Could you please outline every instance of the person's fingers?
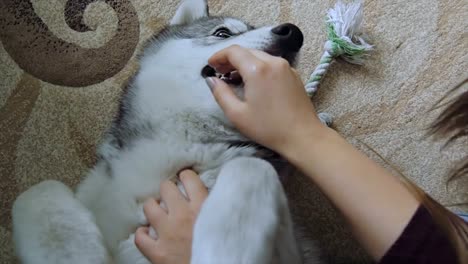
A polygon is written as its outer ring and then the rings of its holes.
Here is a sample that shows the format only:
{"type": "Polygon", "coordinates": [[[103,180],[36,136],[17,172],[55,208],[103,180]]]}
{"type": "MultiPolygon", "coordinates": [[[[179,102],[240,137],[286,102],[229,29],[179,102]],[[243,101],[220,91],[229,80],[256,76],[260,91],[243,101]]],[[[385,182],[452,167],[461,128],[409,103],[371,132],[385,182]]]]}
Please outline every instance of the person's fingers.
{"type": "Polygon", "coordinates": [[[168,211],[166,204],[165,205],[164,201],[158,201],[160,207],[164,210],[167,215],[168,211]]]}
{"type": "Polygon", "coordinates": [[[185,204],[189,204],[188,203],[183,195],[177,187],[172,181],[167,180],[163,182],[162,181],[160,188],[161,197],[162,201],[166,204],[168,213],[170,214],[178,210],[183,210],[185,204]]]}
{"type": "Polygon", "coordinates": [[[144,255],[149,259],[154,259],[155,257],[155,253],[157,245],[157,241],[153,239],[149,236],[149,232],[147,227],[141,227],[136,230],[135,235],[135,241],[134,241],[137,247],[142,253],[144,255]]]}
{"type": "Polygon", "coordinates": [[[280,60],[284,60],[282,57],[274,56],[267,53],[263,51],[254,49],[249,49],[249,53],[250,52],[255,56],[261,60],[267,63],[271,63],[280,60]]]}
{"type": "Polygon", "coordinates": [[[162,222],[167,219],[167,215],[166,211],[162,208],[161,207],[155,199],[151,198],[147,200],[146,200],[143,206],[144,212],[147,219],[151,226],[152,226],[156,229],[159,227],[162,222]]]}
{"type": "Polygon", "coordinates": [[[226,115],[231,121],[235,121],[236,115],[240,112],[245,110],[246,106],[244,102],[240,99],[237,96],[233,91],[231,87],[223,81],[218,78],[214,77],[210,77],[205,79],[212,92],[215,99],[220,106],[223,110],[226,115]]]}
{"type": "Polygon", "coordinates": [[[190,200],[190,204],[198,211],[208,194],[207,188],[206,188],[198,175],[194,171],[190,170],[183,170],[179,175],[181,181],[188,196],[190,200]]]}
{"type": "Polygon", "coordinates": [[[214,54],[208,61],[209,65],[215,68],[219,73],[225,73],[229,72],[233,70],[237,70],[245,81],[251,76],[256,74],[260,71],[265,67],[265,62],[260,59],[247,49],[241,47],[237,45],[233,45],[214,54]]]}

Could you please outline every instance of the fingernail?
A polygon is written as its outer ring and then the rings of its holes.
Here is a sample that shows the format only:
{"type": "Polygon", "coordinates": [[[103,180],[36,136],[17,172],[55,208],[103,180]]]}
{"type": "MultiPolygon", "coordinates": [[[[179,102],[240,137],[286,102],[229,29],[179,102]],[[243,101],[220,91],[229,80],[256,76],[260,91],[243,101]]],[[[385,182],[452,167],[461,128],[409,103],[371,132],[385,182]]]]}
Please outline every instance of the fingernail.
{"type": "Polygon", "coordinates": [[[186,170],[182,170],[179,174],[178,177],[179,175],[180,180],[184,180],[186,176],[185,177],[186,173],[186,170]]]}
{"type": "Polygon", "coordinates": [[[209,77],[205,78],[205,80],[207,84],[211,91],[213,91],[215,89],[216,83],[216,78],[212,77],[209,77]]]}

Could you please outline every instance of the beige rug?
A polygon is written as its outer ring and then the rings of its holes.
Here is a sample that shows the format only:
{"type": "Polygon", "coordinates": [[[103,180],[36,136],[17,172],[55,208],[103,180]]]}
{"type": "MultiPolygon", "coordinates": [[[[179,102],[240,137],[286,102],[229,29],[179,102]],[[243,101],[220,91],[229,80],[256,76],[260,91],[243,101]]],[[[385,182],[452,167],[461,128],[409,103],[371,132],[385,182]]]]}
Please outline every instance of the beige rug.
{"type": "MultiPolygon", "coordinates": [[[[11,242],[11,205],[17,195],[32,185],[46,179],[58,179],[74,187],[79,182],[93,163],[96,144],[115,112],[122,85],[136,68],[135,53],[141,43],[159,29],[173,14],[177,5],[177,1],[147,0],[96,1],[88,0],[2,0],[0,4],[0,199],[0,263],[15,263],[11,242]]],[[[355,138],[369,144],[437,199],[445,204],[464,202],[468,200],[467,181],[457,181],[445,187],[445,176],[466,151],[460,143],[441,151],[441,143],[425,137],[424,131],[438,112],[426,113],[439,98],[465,74],[468,66],[467,50],[468,6],[464,0],[376,1],[369,0],[365,2],[366,32],[378,49],[365,67],[357,67],[346,64],[334,64],[316,99],[318,109],[332,113],[336,118],[335,127],[357,145],[355,138]]],[[[256,25],[292,22],[300,26],[305,35],[305,42],[298,69],[305,80],[319,59],[324,41],[324,13],[335,1],[268,0],[264,1],[238,0],[225,1],[209,0],[211,13],[239,16],[256,25]]],[[[296,221],[312,237],[316,238],[323,249],[324,257],[333,263],[364,263],[367,259],[352,240],[336,213],[329,204],[307,180],[299,176],[290,178],[286,186],[296,221]]]]}

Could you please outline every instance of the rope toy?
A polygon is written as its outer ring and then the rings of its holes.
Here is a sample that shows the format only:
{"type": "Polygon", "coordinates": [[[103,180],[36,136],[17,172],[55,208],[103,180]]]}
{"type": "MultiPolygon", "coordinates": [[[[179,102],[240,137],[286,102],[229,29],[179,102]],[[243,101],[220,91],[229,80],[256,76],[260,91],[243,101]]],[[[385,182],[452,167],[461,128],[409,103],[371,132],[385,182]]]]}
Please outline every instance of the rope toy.
{"type": "Polygon", "coordinates": [[[320,64],[316,68],[310,76],[305,86],[306,92],[310,98],[316,93],[320,83],[330,66],[333,59],[341,58],[350,63],[361,65],[364,61],[370,51],[373,50],[373,46],[367,43],[361,36],[361,25],[363,18],[363,3],[359,0],[348,4],[338,1],[333,8],[328,11],[326,24],[328,39],[324,46],[325,51],[320,60],[320,64]]]}

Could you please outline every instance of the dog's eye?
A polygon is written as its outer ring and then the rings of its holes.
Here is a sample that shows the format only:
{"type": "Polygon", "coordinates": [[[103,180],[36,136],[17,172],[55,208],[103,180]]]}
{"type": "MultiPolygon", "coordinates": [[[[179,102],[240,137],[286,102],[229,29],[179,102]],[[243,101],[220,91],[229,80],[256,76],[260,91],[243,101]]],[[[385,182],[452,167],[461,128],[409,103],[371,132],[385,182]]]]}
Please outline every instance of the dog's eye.
{"type": "Polygon", "coordinates": [[[228,38],[232,36],[232,32],[228,29],[224,27],[218,29],[213,33],[213,37],[214,36],[221,38],[228,38]]]}

